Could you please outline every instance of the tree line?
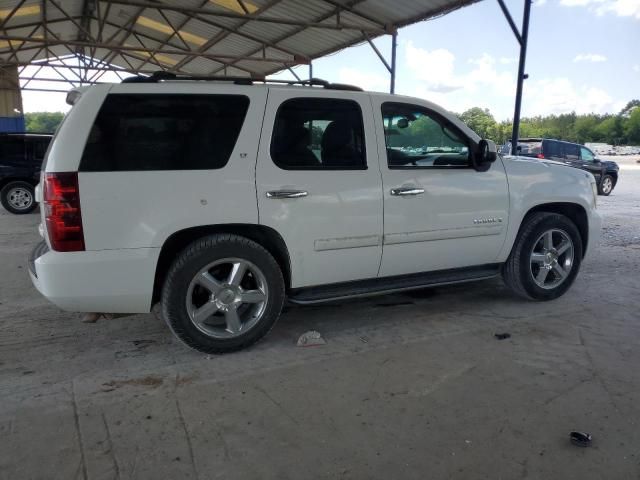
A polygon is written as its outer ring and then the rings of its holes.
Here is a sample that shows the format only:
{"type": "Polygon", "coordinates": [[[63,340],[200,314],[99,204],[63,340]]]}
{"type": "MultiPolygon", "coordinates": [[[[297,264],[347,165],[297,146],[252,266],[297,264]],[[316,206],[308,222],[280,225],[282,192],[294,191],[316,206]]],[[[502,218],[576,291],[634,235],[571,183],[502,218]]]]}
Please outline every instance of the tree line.
{"type": "MultiPolygon", "coordinates": [[[[520,137],[538,137],[559,139],[583,144],[589,142],[600,142],[615,145],[640,145],[640,100],[632,100],[617,114],[590,114],[578,115],[574,112],[566,114],[530,117],[521,119],[520,128],[520,137]]],[[[510,140],[512,129],[512,121],[497,122],[489,110],[474,107],[457,116],[481,137],[493,140],[499,144],[503,144],[510,140]]]]}
{"type": "MultiPolygon", "coordinates": [[[[617,114],[606,114],[602,115],[594,114],[578,115],[574,112],[567,114],[530,117],[521,119],[520,130],[520,137],[537,137],[552,138],[580,143],[599,142],[615,145],[640,145],[640,100],[632,100],[617,114]]],[[[474,107],[457,116],[482,137],[490,139],[499,144],[505,144],[511,137],[512,121],[497,122],[489,110],[474,107]]],[[[53,133],[65,115],[61,112],[36,112],[25,114],[25,124],[27,132],[53,133]]],[[[314,131],[315,136],[319,133],[314,131]]]]}

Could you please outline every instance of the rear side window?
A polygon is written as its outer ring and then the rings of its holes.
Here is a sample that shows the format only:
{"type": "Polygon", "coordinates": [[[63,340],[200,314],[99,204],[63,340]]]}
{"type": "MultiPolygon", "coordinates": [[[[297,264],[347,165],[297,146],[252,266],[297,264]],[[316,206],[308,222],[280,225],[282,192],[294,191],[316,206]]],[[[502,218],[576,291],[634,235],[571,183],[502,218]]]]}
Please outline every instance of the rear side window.
{"type": "Polygon", "coordinates": [[[108,95],[98,114],[86,144],[80,166],[80,171],[138,171],[218,169],[225,166],[235,146],[249,106],[249,98],[239,95],[114,94],[108,95]]]}
{"type": "Polygon", "coordinates": [[[5,163],[11,165],[19,165],[24,163],[26,155],[25,154],[25,140],[21,137],[6,137],[1,139],[0,140],[0,159],[5,163]]]}
{"type": "Polygon", "coordinates": [[[564,157],[571,160],[575,160],[579,159],[580,155],[580,150],[578,145],[569,143],[564,143],[563,145],[563,149],[564,157]]]}
{"type": "Polygon", "coordinates": [[[562,145],[560,142],[552,141],[545,141],[544,148],[544,153],[546,157],[563,157],[564,155],[562,149],[562,145]]]}
{"type": "Polygon", "coordinates": [[[283,102],[276,115],[270,151],[273,161],[281,168],[289,170],[316,169],[314,170],[366,169],[363,120],[361,110],[357,102],[351,100],[320,98],[297,98],[283,102]]]}

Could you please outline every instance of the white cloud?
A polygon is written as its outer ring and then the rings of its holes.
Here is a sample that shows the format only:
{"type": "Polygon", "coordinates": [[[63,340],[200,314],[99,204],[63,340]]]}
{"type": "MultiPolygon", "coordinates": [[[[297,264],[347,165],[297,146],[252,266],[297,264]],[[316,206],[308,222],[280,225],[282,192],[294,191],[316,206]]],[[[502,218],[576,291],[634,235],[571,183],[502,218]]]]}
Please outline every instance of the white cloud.
{"type": "Polygon", "coordinates": [[[569,113],[573,111],[579,114],[594,113],[604,113],[614,111],[618,103],[605,91],[599,88],[585,85],[577,87],[568,78],[547,78],[529,84],[525,82],[525,86],[523,103],[526,115],[541,115],[569,113]]]}
{"type": "Polygon", "coordinates": [[[638,64],[637,64],[632,67],[633,71],[638,72],[640,72],[640,65],[638,64]]]}
{"type": "Polygon", "coordinates": [[[351,68],[341,68],[338,73],[339,82],[349,84],[356,85],[368,91],[388,91],[389,87],[390,77],[387,75],[382,75],[355,69],[351,68]]]}
{"type": "Polygon", "coordinates": [[[499,63],[504,65],[516,63],[519,61],[518,57],[500,57],[499,62],[499,63]]]}
{"type": "Polygon", "coordinates": [[[589,53],[587,54],[578,54],[573,60],[573,62],[603,62],[607,60],[606,56],[599,54],[595,54],[589,53]]]}
{"type": "Polygon", "coordinates": [[[485,52],[480,58],[469,59],[468,63],[474,66],[472,70],[463,73],[458,71],[454,54],[446,49],[438,49],[430,51],[416,47],[409,41],[406,48],[406,60],[407,66],[415,78],[422,82],[425,89],[430,92],[447,93],[457,91],[463,91],[469,93],[488,88],[498,92],[511,88],[513,89],[514,82],[512,72],[500,72],[496,70],[496,59],[485,52]]]}
{"type": "Polygon", "coordinates": [[[632,17],[640,19],[640,0],[560,0],[560,4],[569,7],[581,6],[585,7],[599,15],[603,15],[607,13],[613,13],[619,16],[632,17]]]}
{"type": "Polygon", "coordinates": [[[534,1],[533,5],[536,6],[542,6],[546,4],[547,2],[547,0],[536,0],[538,1],[534,1]]]}

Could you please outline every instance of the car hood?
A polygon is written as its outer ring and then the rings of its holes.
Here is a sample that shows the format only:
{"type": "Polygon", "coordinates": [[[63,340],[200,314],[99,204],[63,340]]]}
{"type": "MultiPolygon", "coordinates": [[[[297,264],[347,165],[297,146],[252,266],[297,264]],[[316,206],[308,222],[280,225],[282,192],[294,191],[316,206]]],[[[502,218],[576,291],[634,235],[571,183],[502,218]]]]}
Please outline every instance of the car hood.
{"type": "MultiPolygon", "coordinates": [[[[547,159],[541,159],[523,156],[513,156],[510,155],[506,156],[502,156],[503,161],[505,164],[512,163],[525,163],[529,166],[527,168],[530,172],[543,171],[550,168],[555,169],[559,168],[562,169],[564,174],[577,177],[584,176],[585,174],[595,181],[591,173],[585,170],[577,168],[569,164],[547,159]]],[[[508,171],[509,170],[508,165],[505,165],[508,171]]]]}

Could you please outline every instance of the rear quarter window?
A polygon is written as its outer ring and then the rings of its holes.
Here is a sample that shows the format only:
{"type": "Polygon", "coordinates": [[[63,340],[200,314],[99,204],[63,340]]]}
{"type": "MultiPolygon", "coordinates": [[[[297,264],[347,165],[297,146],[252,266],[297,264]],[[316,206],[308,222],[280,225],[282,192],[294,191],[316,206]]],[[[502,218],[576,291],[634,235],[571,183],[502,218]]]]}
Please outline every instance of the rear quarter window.
{"type": "Polygon", "coordinates": [[[80,171],[90,172],[107,171],[137,171],[218,169],[225,166],[235,146],[249,106],[249,97],[240,95],[121,94],[112,94],[107,96],[91,129],[80,164],[80,171]]]}

